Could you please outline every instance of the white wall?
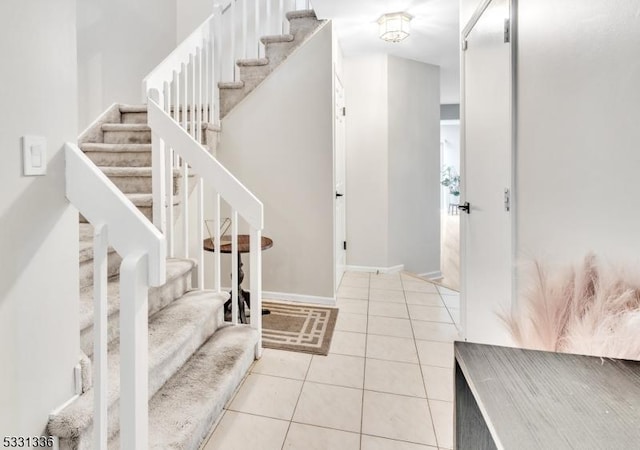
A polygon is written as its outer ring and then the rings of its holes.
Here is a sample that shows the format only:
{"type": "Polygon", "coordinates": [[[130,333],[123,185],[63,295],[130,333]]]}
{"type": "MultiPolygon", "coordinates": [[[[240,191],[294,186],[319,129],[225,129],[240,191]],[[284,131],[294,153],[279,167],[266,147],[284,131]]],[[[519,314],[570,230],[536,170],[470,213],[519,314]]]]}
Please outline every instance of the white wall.
{"type": "Polygon", "coordinates": [[[214,2],[210,0],[175,0],[176,4],[176,29],[177,43],[181,42],[187,37],[208,17],[213,13],[214,2]]]}
{"type": "Polygon", "coordinates": [[[639,269],[640,227],[640,211],[636,206],[638,201],[640,164],[640,60],[637,56],[640,48],[640,10],[637,0],[618,0],[613,9],[610,0],[578,1],[530,0],[519,3],[518,173],[518,249],[520,258],[528,260],[534,257],[565,263],[578,262],[588,250],[614,262],[633,262],[635,271],[639,269]]]}
{"type": "Polygon", "coordinates": [[[332,31],[330,23],[295,52],[223,119],[221,139],[217,154],[220,161],[265,204],[265,234],[274,240],[274,247],[263,252],[263,290],[267,291],[318,297],[333,298],[334,261],[333,252],[333,139],[332,98],[333,67],[332,58],[332,31]]]}
{"type": "Polygon", "coordinates": [[[388,104],[387,100],[388,80],[387,59],[386,55],[373,55],[359,58],[345,58],[343,62],[344,85],[347,114],[346,119],[346,148],[347,170],[346,180],[347,236],[347,264],[358,266],[388,267],[388,104]]]}
{"type": "Polygon", "coordinates": [[[121,103],[142,104],[142,79],[176,47],[176,0],[138,0],[134,2],[127,0],[83,0],[78,2],[77,22],[78,42],[78,57],[79,129],[82,130],[112,103],[121,103]]]}
{"type": "Polygon", "coordinates": [[[389,266],[404,265],[406,270],[416,273],[438,273],[440,265],[440,127],[440,67],[393,56],[388,56],[388,131],[389,245],[389,266]]]}
{"type": "Polygon", "coordinates": [[[381,54],[344,59],[345,94],[347,109],[347,265],[386,268],[404,264],[406,269],[418,273],[438,272],[439,268],[439,158],[439,67],[381,54]]]}
{"type": "Polygon", "coordinates": [[[44,436],[49,412],[73,395],[73,368],[78,360],[79,338],[78,319],[78,214],[65,200],[63,142],[75,140],[77,134],[76,33],[76,0],[22,0],[0,2],[0,59],[2,63],[2,80],[0,92],[3,107],[0,111],[0,151],[3,159],[0,165],[0,185],[2,192],[0,203],[0,248],[3,262],[0,274],[0,409],[0,436],[44,436]],[[48,144],[48,171],[46,176],[22,177],[20,138],[26,134],[44,135],[48,144]]]}
{"type": "Polygon", "coordinates": [[[460,0],[460,25],[461,31],[465,27],[475,11],[476,11],[477,7],[481,4],[483,0],[460,0]]]}

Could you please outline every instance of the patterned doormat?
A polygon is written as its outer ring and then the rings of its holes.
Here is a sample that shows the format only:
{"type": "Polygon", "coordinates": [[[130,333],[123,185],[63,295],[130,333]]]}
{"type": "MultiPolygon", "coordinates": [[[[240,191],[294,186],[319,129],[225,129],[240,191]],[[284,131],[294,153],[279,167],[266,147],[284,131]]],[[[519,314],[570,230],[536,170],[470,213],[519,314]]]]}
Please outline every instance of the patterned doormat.
{"type": "Polygon", "coordinates": [[[269,348],[324,355],[328,355],[338,313],[338,309],[305,304],[295,304],[267,301],[263,301],[263,308],[270,310],[270,315],[263,315],[262,322],[263,330],[262,335],[264,348],[269,348]]]}

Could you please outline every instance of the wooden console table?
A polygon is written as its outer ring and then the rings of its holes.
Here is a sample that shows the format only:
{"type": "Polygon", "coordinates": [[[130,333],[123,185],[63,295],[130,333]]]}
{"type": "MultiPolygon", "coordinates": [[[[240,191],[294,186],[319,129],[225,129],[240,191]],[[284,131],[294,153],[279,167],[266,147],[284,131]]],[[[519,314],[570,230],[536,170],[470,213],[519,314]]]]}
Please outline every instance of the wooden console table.
{"type": "Polygon", "coordinates": [[[640,362],[492,346],[460,342],[455,342],[455,448],[463,450],[502,449],[525,450],[600,449],[607,450],[640,449],[640,362]]]}

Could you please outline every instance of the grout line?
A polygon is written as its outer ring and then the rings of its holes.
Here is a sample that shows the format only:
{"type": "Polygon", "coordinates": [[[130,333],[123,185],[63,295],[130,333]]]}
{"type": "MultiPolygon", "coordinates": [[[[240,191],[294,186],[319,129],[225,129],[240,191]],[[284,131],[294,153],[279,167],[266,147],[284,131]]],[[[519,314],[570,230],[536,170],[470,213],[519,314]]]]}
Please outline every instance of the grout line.
{"type": "Polygon", "coordinates": [[[299,394],[292,412],[291,418],[287,427],[287,430],[284,437],[282,446],[280,450],[284,450],[284,446],[286,442],[293,420],[293,418],[298,407],[302,392],[307,381],[306,380],[308,376],[313,359],[316,355],[312,355],[312,356],[309,360],[308,366],[303,379],[299,394]]]}
{"type": "Polygon", "coordinates": [[[370,293],[371,295],[371,275],[369,274],[367,302],[367,315],[365,333],[364,363],[361,404],[360,438],[359,443],[360,450],[362,449],[362,436],[364,417],[364,411],[365,391],[364,387],[366,386],[367,357],[367,351],[369,331],[368,329],[369,323],[370,293]]]}
{"type": "MultiPolygon", "coordinates": [[[[422,367],[422,361],[421,361],[418,349],[412,319],[410,322],[413,338],[414,347],[418,358],[420,374],[422,379],[422,383],[425,393],[427,405],[431,421],[432,429],[434,437],[436,443],[436,447],[438,447],[438,437],[436,433],[436,429],[430,402],[429,401],[429,396],[422,367]]],[[[404,288],[404,283],[401,276],[401,281],[404,288]]],[[[406,291],[405,293],[405,302],[406,300],[406,291]]]]}

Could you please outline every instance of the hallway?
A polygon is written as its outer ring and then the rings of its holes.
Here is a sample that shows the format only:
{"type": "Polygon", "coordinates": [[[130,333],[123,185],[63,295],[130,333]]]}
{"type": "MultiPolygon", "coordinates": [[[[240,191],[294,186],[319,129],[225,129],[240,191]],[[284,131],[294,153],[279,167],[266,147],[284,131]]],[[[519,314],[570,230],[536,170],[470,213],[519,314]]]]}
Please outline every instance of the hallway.
{"type": "Polygon", "coordinates": [[[203,448],[207,450],[285,449],[350,450],[407,450],[450,449],[453,445],[453,409],[452,342],[459,335],[453,321],[458,321],[459,294],[406,274],[376,274],[350,272],[345,274],[338,292],[339,315],[329,355],[325,357],[266,349],[261,360],[255,363],[203,448]]]}

